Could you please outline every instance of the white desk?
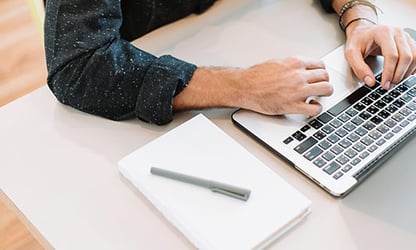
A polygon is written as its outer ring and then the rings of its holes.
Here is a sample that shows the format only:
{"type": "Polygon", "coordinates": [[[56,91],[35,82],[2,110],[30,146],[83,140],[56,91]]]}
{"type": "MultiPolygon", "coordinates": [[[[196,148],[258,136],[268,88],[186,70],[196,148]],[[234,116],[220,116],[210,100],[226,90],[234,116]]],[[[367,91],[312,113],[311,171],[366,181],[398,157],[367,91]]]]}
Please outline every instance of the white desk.
{"type": "MultiPolygon", "coordinates": [[[[123,156],[176,126],[198,112],[185,112],[175,115],[174,122],[166,126],[158,127],[137,121],[115,122],[82,113],[59,104],[45,87],[0,109],[0,134],[1,142],[0,187],[27,218],[56,249],[194,249],[190,242],[164,219],[156,209],[118,173],[117,163],[123,156]]],[[[361,185],[344,199],[333,198],[288,165],[234,127],[230,119],[231,109],[216,109],[202,112],[272,169],[312,200],[312,212],[306,220],[278,240],[271,249],[413,249],[416,245],[416,196],[416,171],[413,155],[416,149],[416,139],[411,140],[402,150],[387,161],[361,185]]],[[[198,64],[246,66],[263,60],[291,55],[322,56],[342,43],[343,35],[338,29],[335,15],[325,15],[313,1],[290,1],[222,0],[203,15],[190,17],[160,29],[140,39],[136,43],[141,47],[156,54],[169,53],[198,64]]],[[[378,0],[378,4],[386,11],[382,18],[395,25],[415,27],[416,0],[378,0]]]]}

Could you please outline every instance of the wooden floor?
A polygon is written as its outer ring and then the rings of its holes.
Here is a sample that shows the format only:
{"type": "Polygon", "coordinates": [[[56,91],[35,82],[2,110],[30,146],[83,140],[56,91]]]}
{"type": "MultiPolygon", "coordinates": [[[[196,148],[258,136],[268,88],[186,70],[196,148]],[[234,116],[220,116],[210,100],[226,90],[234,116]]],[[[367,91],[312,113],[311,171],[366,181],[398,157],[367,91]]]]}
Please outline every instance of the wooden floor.
{"type": "MultiPolygon", "coordinates": [[[[46,68],[41,31],[36,19],[29,0],[0,0],[0,108],[3,106],[45,84],[46,80],[46,68]]],[[[19,212],[12,202],[10,202],[0,190],[0,250],[27,249],[45,249],[36,236],[36,232],[19,212]]]]}
{"type": "Polygon", "coordinates": [[[0,107],[24,95],[45,84],[46,80],[46,65],[44,57],[44,53],[41,29],[37,23],[28,0],[0,0],[0,107]]]}

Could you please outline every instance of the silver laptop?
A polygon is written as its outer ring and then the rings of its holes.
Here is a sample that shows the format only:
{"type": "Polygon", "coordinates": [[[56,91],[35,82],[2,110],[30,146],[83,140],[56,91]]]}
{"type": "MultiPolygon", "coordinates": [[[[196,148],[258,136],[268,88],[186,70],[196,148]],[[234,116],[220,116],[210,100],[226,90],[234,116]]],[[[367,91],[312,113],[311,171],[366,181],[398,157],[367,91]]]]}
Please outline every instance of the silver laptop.
{"type": "MultiPolygon", "coordinates": [[[[331,194],[338,197],[344,196],[381,164],[387,158],[409,139],[416,129],[416,76],[411,76],[404,80],[388,91],[381,88],[379,83],[371,88],[356,79],[344,57],[344,48],[341,46],[323,58],[330,76],[330,82],[334,88],[334,94],[329,97],[315,98],[323,105],[323,112],[315,117],[306,117],[302,115],[269,116],[241,109],[232,114],[233,123],[279,156],[285,159],[301,172],[331,194]]],[[[383,57],[372,57],[367,60],[372,68],[377,80],[381,81],[383,57]]],[[[412,36],[416,41],[415,30],[406,29],[412,36]]]]}

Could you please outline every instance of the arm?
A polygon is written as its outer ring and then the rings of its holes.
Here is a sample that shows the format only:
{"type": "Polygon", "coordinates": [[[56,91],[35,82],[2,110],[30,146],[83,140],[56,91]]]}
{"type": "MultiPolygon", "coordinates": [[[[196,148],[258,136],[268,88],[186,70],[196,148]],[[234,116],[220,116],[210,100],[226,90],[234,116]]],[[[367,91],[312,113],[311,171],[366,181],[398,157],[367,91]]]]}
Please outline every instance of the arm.
{"type": "MultiPolygon", "coordinates": [[[[346,35],[346,47],[345,54],[355,74],[367,84],[372,87],[375,83],[374,75],[364,60],[369,55],[383,55],[384,61],[382,80],[382,85],[385,89],[389,89],[393,87],[395,83],[408,76],[416,73],[416,42],[405,32],[401,28],[397,28],[385,25],[378,24],[377,20],[377,16],[374,10],[368,6],[359,4],[347,10],[342,20],[344,25],[348,25],[345,31],[346,35]]],[[[332,9],[339,14],[343,5],[347,3],[347,0],[332,0],[332,9]]]]}
{"type": "Polygon", "coordinates": [[[169,122],[172,118],[172,98],[184,88],[197,67],[169,56],[156,57],[133,46],[127,41],[120,38],[119,29],[122,23],[122,19],[120,1],[112,0],[85,1],[79,0],[49,0],[47,4],[45,26],[45,42],[48,72],[48,85],[59,101],[83,111],[93,114],[116,120],[126,119],[135,117],[152,123],[161,124],[169,122]]]}

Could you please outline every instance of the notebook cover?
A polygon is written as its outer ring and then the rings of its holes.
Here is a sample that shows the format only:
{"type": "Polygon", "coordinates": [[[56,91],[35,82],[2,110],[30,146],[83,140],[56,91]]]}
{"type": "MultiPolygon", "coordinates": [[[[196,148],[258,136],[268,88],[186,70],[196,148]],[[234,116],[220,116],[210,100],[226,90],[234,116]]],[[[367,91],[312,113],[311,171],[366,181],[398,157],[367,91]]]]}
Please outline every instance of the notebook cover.
{"type": "Polygon", "coordinates": [[[119,161],[119,169],[123,175],[151,201],[155,207],[199,249],[253,249],[267,246],[288,229],[297,223],[309,213],[311,202],[304,196],[240,145],[204,116],[200,114],[159,137],[128,155],[119,161]],[[250,198],[246,201],[240,200],[217,193],[211,192],[209,189],[150,174],[150,168],[153,166],[246,188],[251,190],[250,198]]]}

